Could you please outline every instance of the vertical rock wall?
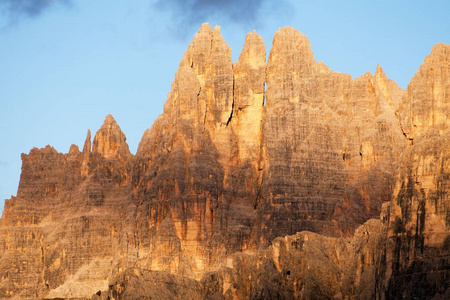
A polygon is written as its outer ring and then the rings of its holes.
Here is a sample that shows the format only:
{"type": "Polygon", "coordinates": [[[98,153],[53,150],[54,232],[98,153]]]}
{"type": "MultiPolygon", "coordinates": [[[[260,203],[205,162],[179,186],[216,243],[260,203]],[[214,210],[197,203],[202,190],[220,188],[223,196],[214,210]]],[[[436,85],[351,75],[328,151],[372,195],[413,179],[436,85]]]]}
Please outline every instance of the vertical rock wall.
{"type": "Polygon", "coordinates": [[[183,56],[162,114],[144,134],[135,156],[130,153],[125,136],[110,114],[92,140],[90,130],[81,153],[76,145],[65,155],[48,146],[22,155],[23,165],[17,197],[7,200],[0,224],[0,297],[88,297],[100,290],[110,290],[108,295],[146,295],[146,289],[139,289],[139,275],[149,284],[170,288],[175,282],[180,284],[173,292],[193,297],[242,298],[286,297],[310,298],[314,295],[327,298],[424,297],[438,293],[445,295],[450,280],[448,244],[450,207],[446,191],[448,183],[448,139],[449,52],[447,44],[435,46],[405,92],[386,76],[378,65],[374,75],[367,73],[357,78],[329,70],[327,66],[315,60],[307,38],[292,28],[282,28],[276,33],[267,63],[264,42],[256,32],[248,34],[238,62],[232,64],[230,49],[220,34],[220,28],[203,24],[183,56]],[[191,291],[186,287],[192,278],[200,280],[191,291]]]}

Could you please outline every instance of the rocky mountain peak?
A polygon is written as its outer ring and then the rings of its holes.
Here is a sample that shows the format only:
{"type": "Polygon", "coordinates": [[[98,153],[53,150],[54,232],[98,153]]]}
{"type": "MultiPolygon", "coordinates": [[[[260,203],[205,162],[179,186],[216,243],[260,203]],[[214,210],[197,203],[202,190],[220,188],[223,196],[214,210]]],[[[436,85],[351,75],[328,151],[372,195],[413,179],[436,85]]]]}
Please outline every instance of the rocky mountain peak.
{"type": "Polygon", "coordinates": [[[230,49],[220,34],[220,28],[203,24],[186,51],[177,71],[162,114],[144,134],[136,157],[130,154],[124,133],[112,116],[108,115],[92,141],[89,129],[81,154],[75,145],[65,155],[48,146],[22,155],[22,172],[17,196],[6,201],[3,218],[0,223],[0,298],[27,299],[31,298],[136,299],[166,297],[189,299],[315,298],[358,299],[450,299],[450,199],[448,191],[450,167],[449,94],[449,45],[436,45],[404,92],[377,66],[374,76],[368,72],[358,78],[331,70],[323,63],[316,64],[308,39],[298,31],[289,27],[281,28],[275,35],[268,62],[264,42],[256,32],[247,34],[239,60],[233,64],[230,49]]]}
{"type": "Polygon", "coordinates": [[[265,59],[266,51],[264,42],[261,36],[255,31],[246,35],[245,42],[237,63],[235,64],[244,64],[249,67],[255,69],[259,68],[263,66],[265,67],[265,59]]]}
{"type": "Polygon", "coordinates": [[[112,115],[108,114],[106,117],[103,124],[97,132],[94,138],[93,144],[93,148],[92,152],[98,153],[103,157],[108,159],[115,158],[119,155],[124,156],[130,155],[130,151],[126,142],[126,137],[112,115]]]}
{"type": "Polygon", "coordinates": [[[264,100],[264,90],[266,61],[266,53],[264,41],[259,34],[258,35],[255,30],[253,33],[248,33],[246,37],[245,42],[238,61],[233,65],[234,75],[234,107],[236,115],[240,114],[240,110],[253,106],[262,107],[264,100]]]}
{"type": "Polygon", "coordinates": [[[431,56],[435,56],[441,57],[448,60],[450,56],[450,46],[449,44],[437,43],[432,47],[431,56]]]}
{"type": "Polygon", "coordinates": [[[87,134],[83,148],[83,150],[82,150],[85,155],[90,153],[92,149],[91,140],[91,132],[89,128],[87,131],[87,134]]]}
{"type": "Polygon", "coordinates": [[[430,136],[437,132],[442,133],[450,128],[450,97],[450,45],[442,44],[436,44],[432,49],[431,54],[427,56],[408,86],[403,102],[401,113],[404,134],[409,140],[417,142],[422,139],[430,136]]]}
{"type": "Polygon", "coordinates": [[[311,49],[310,43],[307,37],[299,31],[293,28],[288,26],[279,29],[275,34],[273,40],[272,49],[269,58],[269,65],[271,64],[284,63],[279,67],[283,66],[289,68],[298,68],[298,71],[310,72],[312,67],[315,65],[315,61],[313,53],[311,49]],[[280,59],[284,59],[281,62],[280,59]]]}
{"type": "Polygon", "coordinates": [[[272,105],[272,99],[279,98],[283,102],[286,100],[297,103],[301,99],[305,99],[310,89],[304,85],[309,85],[314,84],[314,80],[308,80],[307,78],[312,79],[317,70],[315,59],[308,40],[303,34],[291,27],[285,27],[279,29],[275,34],[267,65],[267,105],[272,105]]]}
{"type": "Polygon", "coordinates": [[[378,63],[377,65],[375,75],[376,78],[383,78],[383,79],[387,78],[382,68],[378,63]]]}
{"type": "MultiPolygon", "coordinates": [[[[194,40],[199,34],[207,34],[207,35],[211,33],[212,29],[212,28],[209,23],[202,23],[198,32],[196,36],[194,36],[194,40]]],[[[216,26],[219,27],[219,31],[220,30],[220,26],[216,26]]]]}
{"type": "Polygon", "coordinates": [[[205,73],[206,64],[209,59],[211,51],[211,43],[212,29],[209,24],[205,23],[201,27],[197,34],[194,37],[185,54],[185,56],[188,60],[191,67],[194,71],[196,75],[201,75],[205,73]]]}

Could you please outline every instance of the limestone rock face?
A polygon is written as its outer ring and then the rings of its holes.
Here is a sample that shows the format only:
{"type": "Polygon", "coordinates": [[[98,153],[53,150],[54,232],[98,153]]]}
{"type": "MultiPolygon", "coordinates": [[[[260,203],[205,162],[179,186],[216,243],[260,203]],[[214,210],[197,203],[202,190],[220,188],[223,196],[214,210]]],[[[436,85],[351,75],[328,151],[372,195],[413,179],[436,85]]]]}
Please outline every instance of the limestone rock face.
{"type": "Polygon", "coordinates": [[[281,28],[275,35],[267,63],[264,40],[255,32],[247,35],[239,60],[233,64],[230,49],[221,36],[219,28],[203,24],[182,58],[162,113],[143,136],[136,155],[130,153],[124,134],[112,116],[108,115],[93,139],[89,130],[82,151],[74,144],[65,155],[48,146],[22,155],[22,172],[17,196],[7,200],[0,224],[0,298],[45,298],[141,299],[146,297],[168,299],[355,298],[428,298],[449,296],[450,268],[449,248],[450,204],[446,191],[449,184],[449,135],[447,118],[450,90],[448,45],[436,44],[405,92],[389,79],[380,67],[353,80],[350,75],[335,72],[315,59],[307,38],[292,27],[281,28]]]}
{"type": "Polygon", "coordinates": [[[305,229],[330,235],[352,234],[356,226],[379,214],[381,201],[388,201],[391,192],[396,159],[406,144],[399,130],[398,121],[395,115],[402,91],[385,76],[379,66],[375,76],[368,73],[354,80],[349,75],[333,72],[321,63],[316,63],[306,37],[292,28],[282,28],[275,35],[267,67],[267,102],[263,134],[266,153],[266,170],[263,187],[265,192],[262,203],[263,235],[270,240],[284,232],[292,233],[305,229]]]}
{"type": "Polygon", "coordinates": [[[225,266],[215,271],[208,273],[198,282],[191,280],[190,285],[186,285],[187,279],[180,280],[177,276],[170,276],[164,272],[153,272],[138,270],[128,270],[118,276],[109,287],[108,291],[100,293],[105,300],[107,294],[113,299],[120,299],[125,296],[137,299],[157,295],[156,291],[164,287],[161,299],[172,299],[173,291],[177,291],[178,295],[187,295],[193,299],[309,299],[313,298],[324,299],[361,298],[368,299],[376,297],[374,287],[376,260],[379,251],[383,234],[382,225],[379,220],[370,220],[359,228],[352,239],[327,237],[311,232],[300,232],[293,236],[278,237],[269,248],[250,253],[236,253],[229,257],[225,266]],[[161,282],[157,286],[154,282],[161,282]]]}
{"type": "Polygon", "coordinates": [[[392,200],[383,215],[385,226],[389,229],[383,254],[379,264],[377,290],[379,298],[428,298],[431,294],[444,299],[450,297],[450,274],[449,270],[450,254],[450,202],[446,191],[449,184],[449,153],[450,137],[448,127],[450,79],[449,75],[450,49],[449,45],[438,44],[433,47],[431,54],[427,57],[407,88],[400,111],[402,128],[411,145],[401,156],[392,200]]]}
{"type": "Polygon", "coordinates": [[[0,229],[0,297],[16,297],[20,299],[32,297],[90,297],[95,291],[107,289],[108,277],[125,263],[127,255],[127,234],[124,229],[130,222],[128,218],[134,211],[134,205],[129,177],[131,167],[129,159],[133,157],[129,152],[120,149],[128,150],[122,133],[112,117],[108,116],[98,135],[96,151],[91,151],[90,131],[82,153],[73,145],[68,154],[61,154],[49,146],[43,149],[32,149],[28,155],[22,154],[23,167],[17,196],[6,201],[0,229]],[[110,157],[116,148],[122,158],[110,157]]]}
{"type": "Polygon", "coordinates": [[[143,171],[136,180],[139,209],[137,213],[138,237],[144,247],[162,249],[158,254],[153,253],[147,263],[157,270],[163,270],[184,274],[190,277],[197,277],[208,268],[212,257],[219,257],[226,247],[223,238],[226,228],[225,217],[227,204],[222,197],[224,186],[224,167],[219,160],[229,156],[229,133],[225,129],[232,113],[233,99],[233,75],[230,49],[224,42],[217,27],[213,30],[207,25],[203,25],[182,59],[164,109],[164,113],[144,136],[137,152],[140,167],[143,171]],[[165,241],[173,236],[178,247],[168,249],[165,241]],[[219,149],[214,143],[213,138],[226,146],[219,149]],[[164,261],[170,261],[170,271],[168,268],[164,261]],[[172,224],[161,228],[161,224],[172,224]]]}
{"type": "Polygon", "coordinates": [[[379,296],[384,298],[425,298],[435,294],[447,299],[450,294],[450,200],[447,191],[449,185],[450,163],[450,137],[448,133],[442,136],[435,136],[425,141],[421,141],[403,153],[401,167],[398,174],[392,202],[390,202],[384,217],[388,231],[387,238],[379,269],[379,278],[383,278],[378,284],[379,296]]]}
{"type": "Polygon", "coordinates": [[[203,289],[200,283],[194,280],[164,272],[158,272],[135,268],[131,268],[119,274],[113,279],[108,292],[97,292],[92,298],[93,300],[108,299],[162,299],[182,299],[193,300],[202,299],[203,289]]]}
{"type": "Polygon", "coordinates": [[[379,239],[382,233],[380,220],[370,220],[359,228],[352,239],[327,237],[310,232],[300,232],[295,235],[276,238],[269,248],[253,253],[244,254],[238,253],[231,258],[227,267],[204,277],[202,281],[205,292],[205,298],[212,299],[327,299],[358,298],[369,299],[374,297],[373,283],[374,279],[376,262],[373,258],[377,256],[379,239]]]}
{"type": "Polygon", "coordinates": [[[402,125],[405,136],[412,141],[417,142],[421,139],[425,139],[438,133],[442,133],[449,129],[450,121],[448,117],[450,113],[450,45],[440,44],[436,44],[433,48],[431,54],[427,56],[408,86],[401,110],[402,125]]]}
{"type": "Polygon", "coordinates": [[[265,77],[266,63],[265,65],[266,54],[264,42],[260,36],[255,32],[247,35],[239,60],[233,65],[234,77],[234,105],[233,114],[230,125],[232,140],[230,160],[230,175],[232,179],[230,182],[230,187],[235,193],[240,190],[236,197],[242,199],[257,199],[259,187],[261,185],[262,171],[264,167],[262,143],[262,130],[264,109],[265,81],[265,77]],[[237,186],[242,187],[237,190],[237,186]]]}

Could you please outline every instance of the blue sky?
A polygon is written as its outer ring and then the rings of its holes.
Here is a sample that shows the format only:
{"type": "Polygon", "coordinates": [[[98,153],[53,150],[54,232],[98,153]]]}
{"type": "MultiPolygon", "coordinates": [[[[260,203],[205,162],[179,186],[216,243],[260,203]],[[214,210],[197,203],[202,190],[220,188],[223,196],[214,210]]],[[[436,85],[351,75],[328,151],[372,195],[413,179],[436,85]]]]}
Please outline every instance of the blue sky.
{"type": "Polygon", "coordinates": [[[179,62],[193,36],[204,22],[221,26],[222,34],[232,50],[233,60],[237,60],[247,33],[255,29],[264,39],[269,51],[273,36],[280,26],[293,26],[309,38],[316,60],[326,63],[331,69],[357,77],[368,71],[373,73],[379,63],[387,75],[404,89],[435,43],[450,43],[450,1],[303,1],[285,0],[277,1],[239,0],[138,0],[128,1],[94,0],[0,0],[0,139],[3,144],[0,148],[0,214],[3,209],[3,200],[17,193],[21,164],[20,155],[35,147],[41,148],[49,144],[61,152],[67,152],[72,143],[82,148],[88,128],[95,133],[108,113],[113,115],[126,135],[131,150],[134,154],[145,129],[151,127],[153,120],[161,113],[179,62]]]}

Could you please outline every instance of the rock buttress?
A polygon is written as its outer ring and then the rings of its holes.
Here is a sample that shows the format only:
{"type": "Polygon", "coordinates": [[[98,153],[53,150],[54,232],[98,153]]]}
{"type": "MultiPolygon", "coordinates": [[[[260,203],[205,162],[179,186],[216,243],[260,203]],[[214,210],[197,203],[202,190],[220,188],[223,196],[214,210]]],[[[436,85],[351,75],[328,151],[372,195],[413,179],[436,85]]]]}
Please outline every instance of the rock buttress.
{"type": "Polygon", "coordinates": [[[385,77],[380,67],[374,76],[368,73],[354,80],[349,75],[332,72],[322,63],[316,63],[307,38],[297,31],[289,27],[280,29],[275,35],[267,67],[267,95],[263,129],[263,145],[266,155],[265,170],[262,187],[263,195],[261,205],[261,238],[269,241],[284,232],[291,234],[304,229],[328,235],[351,235],[356,227],[366,220],[379,214],[382,201],[390,201],[396,159],[405,145],[395,113],[403,91],[385,77]]]}
{"type": "Polygon", "coordinates": [[[48,146],[42,149],[32,149],[29,154],[22,154],[23,168],[17,196],[5,202],[5,207],[0,229],[0,297],[36,298],[45,297],[89,297],[96,291],[107,288],[108,276],[128,266],[130,259],[136,260],[136,247],[128,237],[132,235],[132,230],[128,228],[135,210],[131,189],[130,171],[133,157],[128,151],[124,136],[114,119],[109,115],[96,135],[94,151],[90,149],[90,131],[82,153],[75,145],[71,146],[69,153],[63,154],[48,146]]]}
{"type": "Polygon", "coordinates": [[[406,138],[412,143],[417,142],[421,139],[425,139],[438,133],[442,133],[449,129],[450,123],[450,92],[450,45],[440,44],[436,44],[433,48],[431,54],[427,56],[419,69],[409,84],[402,102],[400,113],[402,124],[403,132],[406,138]]]}

